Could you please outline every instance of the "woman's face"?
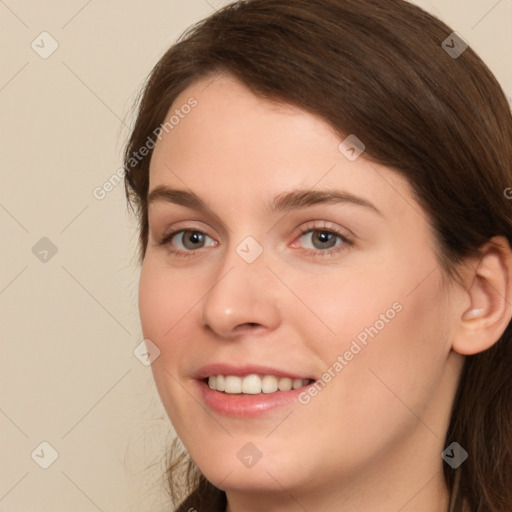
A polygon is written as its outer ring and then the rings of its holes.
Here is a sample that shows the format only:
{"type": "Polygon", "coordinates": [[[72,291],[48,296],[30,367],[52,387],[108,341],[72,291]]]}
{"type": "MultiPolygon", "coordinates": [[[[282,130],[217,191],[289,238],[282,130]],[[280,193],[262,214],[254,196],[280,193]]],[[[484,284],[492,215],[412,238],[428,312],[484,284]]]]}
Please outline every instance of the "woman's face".
{"type": "MultiPolygon", "coordinates": [[[[441,452],[462,357],[451,351],[450,292],[442,294],[441,271],[434,254],[434,240],[425,216],[404,179],[390,169],[367,161],[358,142],[351,151],[324,121],[300,109],[263,100],[227,76],[196,82],[178,97],[166,117],[175,116],[155,147],[150,170],[149,239],[140,279],[139,302],[143,335],[161,350],[152,367],[157,389],[178,435],[207,479],[226,491],[285,491],[296,497],[327,487],[357,490],[357,482],[375,480],[375,490],[410,481],[425,484],[442,468],[441,452]],[[175,233],[163,246],[158,243],[169,233],[175,233]],[[175,191],[151,195],[163,187],[175,191]],[[211,389],[204,379],[219,376],[211,381],[211,389]]],[[[364,132],[355,136],[364,143],[364,132]]]]}

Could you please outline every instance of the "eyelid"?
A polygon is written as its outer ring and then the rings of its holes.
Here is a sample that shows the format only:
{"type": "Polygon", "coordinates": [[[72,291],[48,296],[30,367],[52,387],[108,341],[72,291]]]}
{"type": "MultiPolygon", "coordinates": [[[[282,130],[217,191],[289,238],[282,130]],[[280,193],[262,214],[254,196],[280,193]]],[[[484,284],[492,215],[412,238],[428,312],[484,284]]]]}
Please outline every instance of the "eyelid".
{"type": "MultiPolygon", "coordinates": [[[[193,225],[197,223],[201,227],[197,227],[198,231],[212,230],[220,236],[228,236],[229,232],[232,232],[230,228],[222,223],[217,221],[215,217],[210,217],[200,212],[196,212],[185,207],[181,207],[176,214],[173,210],[169,210],[168,205],[163,205],[162,210],[155,210],[152,216],[148,216],[148,222],[149,226],[153,225],[156,227],[165,223],[166,226],[173,225],[179,226],[183,224],[187,230],[190,227],[197,228],[193,225]],[[164,219],[176,219],[180,218],[184,219],[168,222],[164,219]],[[191,218],[191,212],[194,218],[191,218]]],[[[154,231],[163,231],[158,228],[154,231]]],[[[153,203],[157,206],[160,203],[153,203]]]]}
{"type": "MultiPolygon", "coordinates": [[[[181,231],[197,231],[202,233],[207,234],[211,231],[210,227],[198,221],[181,221],[171,224],[162,229],[159,229],[155,227],[154,231],[157,235],[160,231],[163,234],[155,237],[160,240],[165,237],[173,233],[181,231]],[[199,222],[199,225],[195,225],[194,226],[195,222],[199,222]]],[[[210,236],[212,239],[212,235],[207,235],[210,236]]]]}
{"type": "Polygon", "coordinates": [[[319,219],[317,220],[308,221],[306,224],[301,225],[298,229],[300,234],[310,231],[320,231],[324,230],[333,232],[348,239],[355,239],[356,235],[348,229],[340,226],[332,222],[319,219]]]}

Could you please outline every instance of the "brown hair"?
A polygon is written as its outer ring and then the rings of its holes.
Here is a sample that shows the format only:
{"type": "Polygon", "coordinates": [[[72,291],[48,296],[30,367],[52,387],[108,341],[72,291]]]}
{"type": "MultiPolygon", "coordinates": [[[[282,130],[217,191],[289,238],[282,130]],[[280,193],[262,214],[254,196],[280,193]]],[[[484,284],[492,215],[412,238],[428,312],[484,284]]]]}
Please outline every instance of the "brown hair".
{"type": "MultiPolygon", "coordinates": [[[[135,206],[140,228],[139,258],[142,263],[148,239],[147,201],[150,157],[134,161],[133,155],[148,142],[160,126],[175,98],[194,82],[213,73],[229,73],[262,98],[291,104],[322,117],[343,137],[354,133],[366,146],[364,157],[394,169],[408,180],[437,237],[437,258],[447,276],[458,279],[458,266],[466,257],[478,255],[478,249],[494,235],[504,235],[512,246],[512,205],[503,192],[512,182],[512,118],[508,102],[494,75],[470,47],[458,55],[450,54],[447,47],[463,48],[447,25],[417,7],[402,0],[243,0],[221,9],[185,32],[154,67],[141,97],[138,116],[125,153],[125,182],[128,205],[135,206]]],[[[463,512],[463,499],[473,511],[503,512],[512,510],[512,332],[510,323],[498,342],[482,353],[467,357],[453,405],[445,446],[456,440],[470,455],[456,472],[444,463],[444,476],[452,495],[451,512],[463,512]]],[[[185,492],[196,491],[180,510],[193,506],[201,510],[216,510],[225,505],[225,494],[208,482],[177,442],[169,454],[168,477],[170,496],[176,501],[180,496],[178,474],[185,469],[185,492]]]]}

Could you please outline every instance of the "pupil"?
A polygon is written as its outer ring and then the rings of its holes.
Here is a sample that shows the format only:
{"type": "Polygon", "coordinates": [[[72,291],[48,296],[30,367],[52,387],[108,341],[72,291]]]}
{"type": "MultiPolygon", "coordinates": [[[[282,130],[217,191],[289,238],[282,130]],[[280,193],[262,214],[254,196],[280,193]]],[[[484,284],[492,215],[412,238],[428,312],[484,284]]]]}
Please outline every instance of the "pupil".
{"type": "Polygon", "coordinates": [[[202,238],[202,234],[198,232],[190,232],[189,238],[188,239],[191,245],[195,244],[200,243],[202,238]]]}
{"type": "Polygon", "coordinates": [[[328,243],[329,240],[328,240],[332,235],[331,233],[325,232],[319,232],[318,238],[319,238],[321,244],[325,244],[328,243]]]}

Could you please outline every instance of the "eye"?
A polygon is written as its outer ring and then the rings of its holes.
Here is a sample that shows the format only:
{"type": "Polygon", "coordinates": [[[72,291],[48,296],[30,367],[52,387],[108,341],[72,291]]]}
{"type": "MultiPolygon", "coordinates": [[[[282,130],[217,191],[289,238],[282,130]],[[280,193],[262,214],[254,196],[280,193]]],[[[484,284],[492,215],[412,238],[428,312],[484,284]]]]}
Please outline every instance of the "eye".
{"type": "MultiPolygon", "coordinates": [[[[170,252],[182,256],[192,256],[192,253],[204,247],[205,239],[208,238],[212,240],[208,235],[198,230],[180,230],[169,233],[163,236],[159,242],[159,245],[164,246],[168,246],[170,252]],[[177,241],[181,243],[181,247],[178,246],[178,249],[175,249],[174,241],[177,241]]],[[[216,241],[215,243],[211,245],[216,245],[216,241]]]]}
{"type": "Polygon", "coordinates": [[[334,227],[329,227],[325,224],[322,226],[315,225],[311,226],[307,226],[301,229],[301,235],[299,239],[310,240],[313,246],[313,256],[319,255],[322,256],[328,255],[346,250],[354,244],[350,239],[341,233],[334,227]]]}
{"type": "MultiPolygon", "coordinates": [[[[298,239],[309,239],[314,247],[311,250],[306,248],[307,252],[315,256],[325,256],[347,250],[354,244],[349,238],[341,233],[334,227],[329,227],[325,221],[323,225],[309,225],[301,229],[301,235],[298,239]]],[[[163,236],[157,244],[161,246],[167,246],[169,253],[182,257],[189,257],[198,255],[205,246],[206,239],[210,239],[213,243],[209,246],[215,246],[219,244],[203,232],[195,229],[183,229],[174,231],[163,236]]]]}

